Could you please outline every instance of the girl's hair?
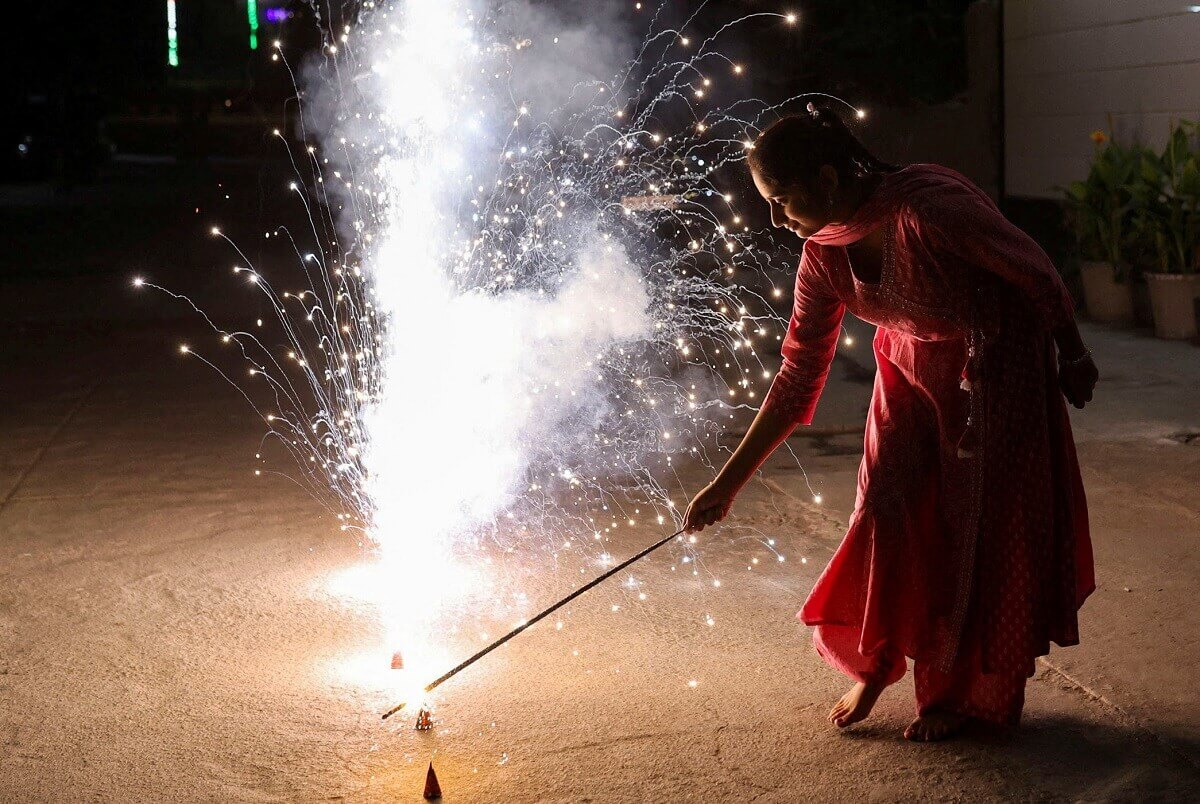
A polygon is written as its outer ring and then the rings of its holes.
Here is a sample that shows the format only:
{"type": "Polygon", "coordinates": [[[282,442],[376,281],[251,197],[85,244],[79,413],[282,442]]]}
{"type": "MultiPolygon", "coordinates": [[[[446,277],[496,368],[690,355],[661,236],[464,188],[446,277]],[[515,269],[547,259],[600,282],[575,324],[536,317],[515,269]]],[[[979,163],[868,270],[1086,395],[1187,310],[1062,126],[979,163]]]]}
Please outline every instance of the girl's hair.
{"type": "Polygon", "coordinates": [[[785,187],[796,185],[809,188],[823,165],[830,165],[836,170],[841,181],[846,182],[874,173],[892,172],[898,168],[875,157],[855,136],[841,118],[833,111],[809,103],[807,113],[787,116],[779,119],[758,135],[748,155],[748,163],[752,170],[776,184],[785,187]]]}

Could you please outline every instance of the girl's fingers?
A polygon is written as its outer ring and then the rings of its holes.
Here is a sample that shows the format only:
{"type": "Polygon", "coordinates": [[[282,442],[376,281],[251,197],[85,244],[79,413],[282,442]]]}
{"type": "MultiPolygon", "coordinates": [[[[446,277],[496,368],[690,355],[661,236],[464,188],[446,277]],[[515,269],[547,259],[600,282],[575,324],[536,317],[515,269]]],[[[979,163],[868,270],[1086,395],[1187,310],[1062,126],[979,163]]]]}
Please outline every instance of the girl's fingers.
{"type": "Polygon", "coordinates": [[[1066,379],[1061,384],[1062,391],[1069,403],[1076,407],[1080,407],[1080,396],[1077,392],[1073,383],[1066,379]]]}
{"type": "Polygon", "coordinates": [[[713,523],[712,513],[712,509],[704,509],[699,511],[695,511],[689,518],[691,525],[690,533],[705,529],[713,523]]]}
{"type": "Polygon", "coordinates": [[[728,512],[728,503],[724,501],[718,501],[701,508],[694,501],[687,509],[684,516],[684,525],[686,533],[698,532],[711,525],[725,518],[728,512]]]}

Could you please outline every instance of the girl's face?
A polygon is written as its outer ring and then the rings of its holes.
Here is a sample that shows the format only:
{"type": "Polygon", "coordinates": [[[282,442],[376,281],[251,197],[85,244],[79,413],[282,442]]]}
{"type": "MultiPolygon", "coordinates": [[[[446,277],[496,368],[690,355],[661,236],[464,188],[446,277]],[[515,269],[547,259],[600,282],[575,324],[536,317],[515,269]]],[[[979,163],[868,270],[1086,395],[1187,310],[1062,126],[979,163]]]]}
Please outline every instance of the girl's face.
{"type": "Polygon", "coordinates": [[[802,238],[807,238],[825,226],[831,219],[832,205],[818,201],[819,196],[798,185],[782,186],[752,170],[753,181],[760,194],[769,205],[772,225],[790,230],[802,238]]]}

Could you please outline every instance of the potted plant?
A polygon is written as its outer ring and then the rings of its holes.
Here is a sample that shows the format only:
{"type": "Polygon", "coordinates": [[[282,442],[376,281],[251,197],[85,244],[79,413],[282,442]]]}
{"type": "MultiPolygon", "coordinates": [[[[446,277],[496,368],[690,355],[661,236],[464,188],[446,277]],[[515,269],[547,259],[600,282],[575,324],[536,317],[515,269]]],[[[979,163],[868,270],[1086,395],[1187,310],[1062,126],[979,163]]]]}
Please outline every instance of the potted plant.
{"type": "Polygon", "coordinates": [[[1108,324],[1132,324],[1135,319],[1130,267],[1124,258],[1124,247],[1129,235],[1128,226],[1134,205],[1133,184],[1137,178],[1141,160],[1140,149],[1126,149],[1100,130],[1091,135],[1096,147],[1093,163],[1085,180],[1073,182],[1066,188],[1067,205],[1070,211],[1081,261],[1080,267],[1085,307],[1091,319],[1108,324]]]}
{"type": "Polygon", "coordinates": [[[1144,160],[1141,170],[1142,181],[1138,189],[1132,226],[1139,262],[1145,266],[1145,275],[1149,288],[1156,336],[1168,339],[1187,339],[1197,336],[1197,309],[1200,304],[1200,146],[1200,122],[1181,121],[1173,126],[1164,151],[1156,160],[1144,160]]]}
{"type": "Polygon", "coordinates": [[[1160,257],[1156,241],[1162,207],[1165,178],[1160,154],[1147,146],[1139,150],[1139,162],[1136,181],[1131,184],[1132,208],[1128,226],[1128,235],[1123,252],[1136,278],[1133,285],[1134,297],[1134,316],[1138,326],[1152,327],[1154,321],[1146,273],[1154,271],[1160,257]]]}

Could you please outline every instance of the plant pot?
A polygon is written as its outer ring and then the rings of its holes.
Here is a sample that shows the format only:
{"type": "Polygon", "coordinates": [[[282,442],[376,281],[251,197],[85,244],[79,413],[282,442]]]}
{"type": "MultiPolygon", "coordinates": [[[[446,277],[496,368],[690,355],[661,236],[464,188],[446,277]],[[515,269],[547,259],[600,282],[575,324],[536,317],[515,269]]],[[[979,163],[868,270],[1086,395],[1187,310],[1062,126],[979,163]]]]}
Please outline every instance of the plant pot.
{"type": "Polygon", "coordinates": [[[1198,332],[1197,316],[1200,309],[1200,274],[1165,274],[1147,273],[1146,277],[1153,309],[1155,335],[1164,339],[1188,339],[1196,337],[1198,332]]]}
{"type": "Polygon", "coordinates": [[[1114,279],[1115,271],[1112,263],[1086,261],[1080,264],[1080,269],[1085,305],[1089,318],[1099,323],[1118,325],[1132,325],[1134,321],[1134,310],[1132,286],[1128,283],[1119,283],[1114,279]]]}

